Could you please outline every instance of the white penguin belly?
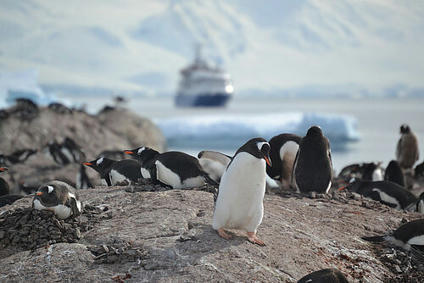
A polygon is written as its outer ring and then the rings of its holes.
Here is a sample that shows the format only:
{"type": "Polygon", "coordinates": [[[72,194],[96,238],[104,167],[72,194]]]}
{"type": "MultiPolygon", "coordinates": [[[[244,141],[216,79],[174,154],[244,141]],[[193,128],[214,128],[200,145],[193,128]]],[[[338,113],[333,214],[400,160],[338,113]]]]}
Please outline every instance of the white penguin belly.
{"type": "Polygon", "coordinates": [[[383,173],[381,168],[376,168],[373,172],[372,177],[372,181],[380,181],[384,180],[383,173]]]}
{"type": "Polygon", "coordinates": [[[407,241],[409,242],[406,242],[410,245],[417,245],[424,246],[424,235],[422,235],[414,237],[407,241]]]}
{"type": "Polygon", "coordinates": [[[128,178],[121,174],[117,171],[115,170],[111,170],[109,174],[110,180],[112,185],[117,185],[121,184],[125,182],[129,183],[128,178]]]}
{"type": "Polygon", "coordinates": [[[59,205],[52,207],[47,207],[41,204],[41,202],[37,199],[35,199],[34,202],[34,208],[38,210],[49,210],[53,212],[59,219],[65,219],[69,217],[72,213],[72,209],[64,205],[59,205]]]}
{"type": "Polygon", "coordinates": [[[379,193],[381,200],[387,203],[388,203],[392,204],[396,206],[395,208],[399,210],[401,209],[401,205],[400,204],[396,198],[392,197],[384,192],[377,188],[372,189],[372,191],[379,193]]]}
{"type": "Polygon", "coordinates": [[[249,232],[255,232],[262,220],[263,214],[263,200],[265,192],[265,160],[257,158],[245,152],[240,152],[234,159],[222,177],[219,189],[219,193],[214,213],[213,224],[213,229],[226,228],[230,228],[243,229],[249,232]]]}
{"type": "Polygon", "coordinates": [[[217,161],[210,159],[206,158],[202,158],[198,160],[204,172],[206,172],[214,181],[219,182],[224,172],[226,167],[228,164],[225,165],[217,161]]]}
{"type": "Polygon", "coordinates": [[[179,175],[175,173],[171,170],[165,166],[159,161],[155,161],[156,169],[156,177],[159,181],[176,189],[182,188],[182,184],[179,175]]]}
{"type": "MultiPolygon", "coordinates": [[[[286,167],[286,169],[291,170],[293,169],[293,167],[296,155],[300,145],[293,141],[288,141],[281,147],[280,152],[280,160],[281,158],[283,164],[283,168],[286,167]]],[[[291,175],[292,172],[283,172],[285,173],[280,176],[283,178],[291,175]]]]}
{"type": "Polygon", "coordinates": [[[144,179],[151,179],[150,171],[142,167],[141,168],[141,174],[144,179]]]}

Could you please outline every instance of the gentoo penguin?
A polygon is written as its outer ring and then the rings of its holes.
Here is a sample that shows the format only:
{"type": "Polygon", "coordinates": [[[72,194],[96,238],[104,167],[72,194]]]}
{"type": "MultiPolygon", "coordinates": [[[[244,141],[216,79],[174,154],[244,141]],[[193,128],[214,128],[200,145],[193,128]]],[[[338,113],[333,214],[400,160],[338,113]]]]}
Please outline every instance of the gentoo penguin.
{"type": "MultiPolygon", "coordinates": [[[[394,208],[399,209],[397,210],[407,209],[408,207],[417,203],[417,198],[413,194],[402,187],[392,182],[388,181],[364,181],[360,180],[358,181],[354,181],[345,187],[350,191],[358,193],[364,196],[380,202],[394,208]]],[[[344,188],[338,189],[340,190],[344,188]]]]}
{"type": "Polygon", "coordinates": [[[161,154],[151,148],[145,147],[139,147],[139,148],[123,151],[126,153],[137,158],[141,164],[141,171],[143,178],[147,179],[150,177],[153,181],[157,181],[174,189],[192,188],[202,186],[207,183],[216,184],[202,169],[197,158],[182,152],[173,151],[162,153],[161,154]]]}
{"type": "Polygon", "coordinates": [[[280,181],[286,186],[290,185],[293,168],[294,163],[301,139],[302,138],[298,136],[293,134],[286,134],[288,133],[275,136],[270,139],[269,143],[271,147],[270,154],[271,161],[273,167],[267,166],[267,174],[272,178],[277,179],[280,181]]]}
{"type": "Polygon", "coordinates": [[[409,126],[403,123],[400,128],[401,137],[400,138],[397,145],[396,156],[397,160],[399,164],[402,169],[409,169],[413,167],[414,163],[418,160],[419,156],[418,143],[417,139],[415,135],[411,130],[409,126]]]}
{"type": "Polygon", "coordinates": [[[418,212],[424,214],[424,191],[423,194],[422,192],[418,198],[416,205],[416,212],[418,212]]]}
{"type": "Polygon", "coordinates": [[[60,219],[65,219],[71,216],[77,217],[81,214],[82,210],[82,204],[75,190],[71,186],[66,183],[59,181],[51,181],[41,186],[36,193],[36,195],[33,200],[32,207],[38,210],[49,210],[54,212],[56,216],[60,219]]]}
{"type": "Polygon", "coordinates": [[[313,272],[301,278],[297,283],[348,283],[347,279],[346,278],[338,269],[330,268],[328,269],[324,269],[313,272]]]}
{"type": "Polygon", "coordinates": [[[94,187],[91,182],[86,172],[86,167],[82,164],[81,163],[80,168],[76,176],[76,188],[79,189],[85,189],[92,188],[94,187]]]}
{"type": "Polygon", "coordinates": [[[209,176],[212,179],[219,184],[221,178],[232,158],[232,157],[219,152],[213,151],[200,151],[198,155],[199,162],[204,172],[206,172],[209,176]]]}
{"type": "Polygon", "coordinates": [[[383,180],[383,170],[381,166],[381,162],[375,163],[377,162],[370,162],[368,163],[358,163],[349,165],[343,168],[340,172],[338,176],[339,177],[345,180],[345,182],[349,182],[353,178],[357,180],[379,181],[383,180]]]}
{"type": "Polygon", "coordinates": [[[47,146],[47,150],[49,155],[57,164],[61,165],[65,165],[69,164],[72,160],[70,155],[67,156],[62,150],[61,144],[54,140],[54,141],[49,142],[47,146]]]}
{"type": "Polygon", "coordinates": [[[77,163],[81,162],[83,157],[85,157],[85,155],[80,146],[72,139],[68,137],[67,136],[61,145],[60,143],[60,149],[63,154],[72,162],[76,162],[77,163]]]}
{"type": "Polygon", "coordinates": [[[213,229],[217,230],[218,234],[225,239],[229,239],[232,237],[224,231],[225,228],[232,229],[239,229],[247,231],[248,240],[253,243],[260,245],[265,245],[264,242],[257,238],[256,233],[258,227],[262,221],[263,215],[263,200],[265,192],[266,178],[266,163],[271,166],[272,165],[269,156],[270,146],[268,142],[262,138],[255,138],[250,140],[238,149],[223,175],[219,186],[219,190],[213,217],[213,229]]]}
{"type": "Polygon", "coordinates": [[[7,156],[7,158],[10,164],[22,163],[26,161],[29,157],[37,153],[37,150],[33,149],[21,149],[23,150],[18,150],[7,156]]]}
{"type": "Polygon", "coordinates": [[[293,178],[294,184],[298,192],[302,192],[304,193],[312,191],[320,193],[328,193],[331,186],[332,174],[332,164],[330,146],[328,139],[324,136],[320,127],[316,126],[309,127],[309,129],[305,137],[303,137],[299,145],[299,149],[295,161],[293,172],[293,178]]]}
{"type": "Polygon", "coordinates": [[[391,233],[382,236],[362,237],[362,239],[372,242],[387,242],[392,245],[400,247],[407,251],[411,251],[415,248],[422,249],[424,248],[424,219],[413,220],[402,225],[397,229],[391,233]]]}
{"type": "MultiPolygon", "coordinates": [[[[2,178],[0,176],[0,196],[7,195],[10,193],[9,186],[7,182],[2,178]]],[[[8,170],[8,168],[4,167],[0,167],[0,173],[8,170]]]]}
{"type": "Polygon", "coordinates": [[[128,185],[133,182],[137,182],[142,177],[140,173],[140,165],[137,161],[130,159],[123,160],[117,161],[102,157],[89,162],[82,163],[92,168],[97,171],[108,186],[123,185],[128,185]]]}
{"type": "Polygon", "coordinates": [[[384,178],[384,180],[393,182],[403,187],[405,186],[405,182],[403,173],[400,167],[398,162],[395,160],[391,160],[387,167],[386,168],[384,178]]]}

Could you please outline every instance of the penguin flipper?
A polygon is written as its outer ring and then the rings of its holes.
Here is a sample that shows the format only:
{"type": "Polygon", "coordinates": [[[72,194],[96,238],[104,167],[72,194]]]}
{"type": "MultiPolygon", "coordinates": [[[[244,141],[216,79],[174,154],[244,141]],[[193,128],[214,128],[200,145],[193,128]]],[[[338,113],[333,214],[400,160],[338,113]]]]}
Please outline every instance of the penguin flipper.
{"type": "Polygon", "coordinates": [[[369,237],[360,237],[364,240],[369,242],[376,243],[384,242],[385,240],[385,236],[373,236],[369,237]]]}

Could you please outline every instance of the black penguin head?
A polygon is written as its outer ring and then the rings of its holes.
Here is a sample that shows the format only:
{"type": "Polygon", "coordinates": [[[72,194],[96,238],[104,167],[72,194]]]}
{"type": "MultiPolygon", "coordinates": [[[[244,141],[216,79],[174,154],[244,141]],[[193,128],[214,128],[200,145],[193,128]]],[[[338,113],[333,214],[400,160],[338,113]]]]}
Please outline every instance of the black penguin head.
{"type": "Polygon", "coordinates": [[[410,127],[406,124],[402,124],[400,128],[400,133],[402,134],[406,134],[410,132],[410,127]]]}
{"type": "Polygon", "coordinates": [[[151,148],[147,147],[140,147],[130,150],[125,150],[124,153],[129,155],[141,162],[142,164],[152,159],[157,155],[159,154],[159,152],[151,148]]]}
{"type": "Polygon", "coordinates": [[[53,185],[48,184],[40,187],[36,193],[35,196],[34,200],[38,199],[44,206],[54,206],[58,204],[59,202],[59,193],[53,185]]]}
{"type": "Polygon", "coordinates": [[[307,132],[306,136],[322,136],[323,134],[321,128],[318,126],[313,126],[309,128],[307,132]]]}
{"type": "Polygon", "coordinates": [[[102,176],[108,172],[110,168],[116,161],[114,160],[103,157],[101,157],[94,160],[88,162],[84,162],[83,164],[92,168],[102,175],[102,176]]]}
{"type": "Polygon", "coordinates": [[[247,142],[238,150],[236,154],[240,152],[246,152],[260,159],[264,159],[269,166],[272,166],[271,160],[269,155],[270,149],[270,145],[265,139],[261,138],[253,138],[247,142]]]}

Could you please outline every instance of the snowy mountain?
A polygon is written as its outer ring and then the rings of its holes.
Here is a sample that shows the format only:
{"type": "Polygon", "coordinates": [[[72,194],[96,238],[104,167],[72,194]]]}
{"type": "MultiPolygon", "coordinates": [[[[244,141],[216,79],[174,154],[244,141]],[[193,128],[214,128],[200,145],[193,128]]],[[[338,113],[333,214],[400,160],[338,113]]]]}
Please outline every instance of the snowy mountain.
{"type": "Polygon", "coordinates": [[[424,58],[421,54],[424,43],[424,1],[373,0],[363,1],[329,1],[280,0],[258,1],[251,0],[215,1],[188,0],[154,1],[110,1],[94,0],[88,1],[0,0],[0,72],[19,71],[30,69],[38,69],[41,84],[49,91],[66,94],[108,94],[112,93],[153,95],[158,94],[173,94],[178,80],[178,71],[192,59],[195,44],[202,43],[205,57],[212,62],[223,67],[232,74],[238,94],[261,94],[313,96],[322,95],[345,95],[362,96],[367,95],[414,96],[424,96],[424,83],[422,76],[424,69],[424,58]]]}

